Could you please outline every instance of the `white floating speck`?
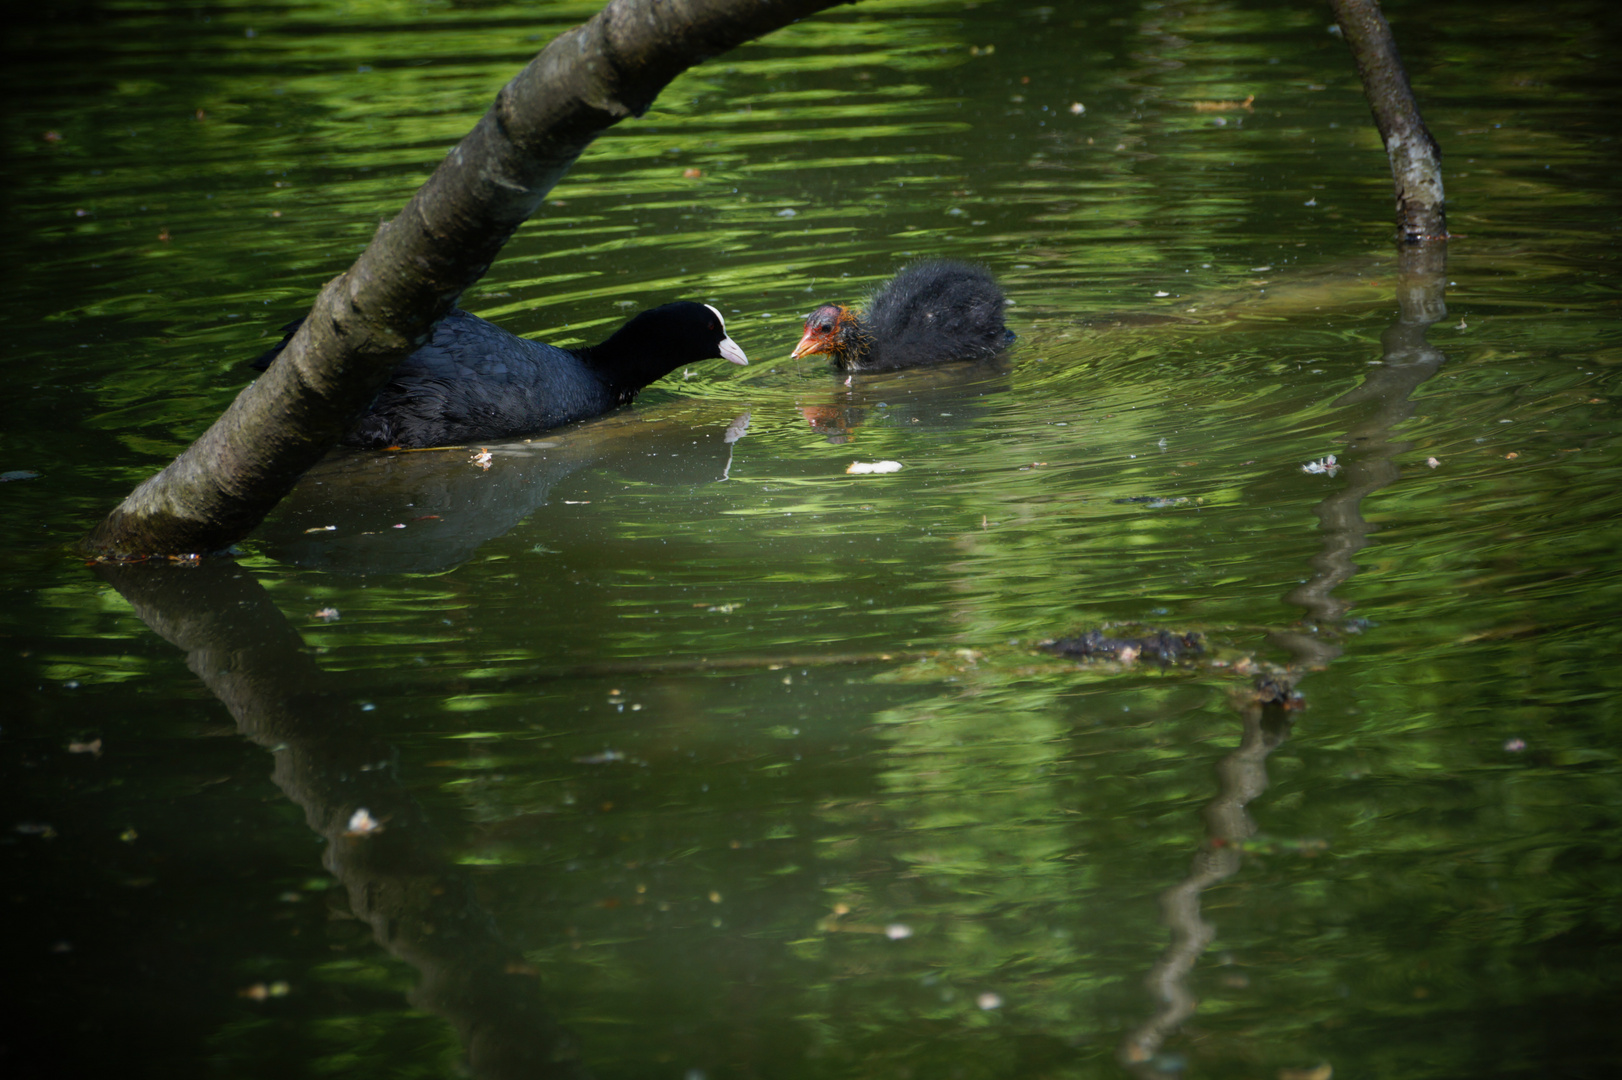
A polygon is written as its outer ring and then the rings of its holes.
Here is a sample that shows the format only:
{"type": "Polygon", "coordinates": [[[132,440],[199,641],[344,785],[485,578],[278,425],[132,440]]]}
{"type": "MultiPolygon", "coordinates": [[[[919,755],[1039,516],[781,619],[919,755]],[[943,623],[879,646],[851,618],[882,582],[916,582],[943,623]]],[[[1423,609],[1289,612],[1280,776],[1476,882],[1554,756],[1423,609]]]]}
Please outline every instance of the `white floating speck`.
{"type": "Polygon", "coordinates": [[[845,471],[850,475],[882,474],[897,472],[903,468],[902,463],[891,460],[884,460],[876,462],[852,462],[845,471]]]}
{"type": "Polygon", "coordinates": [[[1309,463],[1302,466],[1302,471],[1311,474],[1326,474],[1330,476],[1336,475],[1340,468],[1335,455],[1331,454],[1320,460],[1309,463]]]}

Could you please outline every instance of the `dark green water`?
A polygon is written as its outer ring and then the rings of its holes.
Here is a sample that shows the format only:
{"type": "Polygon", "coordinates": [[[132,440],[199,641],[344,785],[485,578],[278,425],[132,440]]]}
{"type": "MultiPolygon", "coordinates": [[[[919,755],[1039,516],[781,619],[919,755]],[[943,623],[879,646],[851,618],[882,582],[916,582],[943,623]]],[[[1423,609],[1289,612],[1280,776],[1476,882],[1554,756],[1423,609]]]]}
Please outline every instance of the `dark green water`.
{"type": "Polygon", "coordinates": [[[488,472],[458,454],[336,457],[225,564],[92,571],[66,553],[72,540],[200,433],[248,380],[244,367],[360,249],[531,54],[595,4],[371,3],[72,4],[12,19],[5,63],[1,471],[38,474],[1,484],[0,896],[6,921],[0,1072],[8,1076],[1212,1077],[1605,1077],[1622,1061],[1622,643],[1619,209],[1620,19],[1610,3],[1393,3],[1387,7],[1446,162],[1453,242],[1423,319],[1399,309],[1387,172],[1348,53],[1319,5],[877,2],[831,12],[695,69],[591,150],[464,304],[517,332],[562,344],[596,340],[630,311],[682,296],[718,304],[753,365],[708,364],[649,389],[631,410],[494,451],[488,472]],[[975,258],[1005,282],[1019,342],[1005,366],[852,380],[787,355],[815,302],[854,299],[916,255],[975,258]],[[1117,623],[1204,634],[1210,655],[1178,666],[1059,659],[1036,643],[1117,623]],[[1293,672],[1303,709],[1254,705],[1254,671],[1293,672]],[[851,477],[848,464],[883,460],[900,472],[851,477]],[[363,806],[383,829],[346,836],[363,806]],[[1301,470],[1335,453],[1336,476],[1301,470]]]}

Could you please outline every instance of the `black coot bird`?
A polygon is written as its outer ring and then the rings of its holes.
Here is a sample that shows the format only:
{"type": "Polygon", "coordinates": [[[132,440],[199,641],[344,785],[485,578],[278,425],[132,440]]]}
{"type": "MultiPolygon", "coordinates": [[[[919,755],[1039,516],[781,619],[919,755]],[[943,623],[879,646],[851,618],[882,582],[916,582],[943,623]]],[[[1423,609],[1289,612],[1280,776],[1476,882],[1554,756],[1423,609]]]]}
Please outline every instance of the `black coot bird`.
{"type": "MultiPolygon", "coordinates": [[[[727,334],[722,314],[714,306],[681,300],[639,313],[601,344],[570,350],[521,338],[457,308],[435,325],[430,340],[401,362],[392,377],[342,439],[347,446],[419,448],[496,440],[518,436],[596,416],[633,400],[642,388],[683,365],[720,357],[741,365],[749,363],[743,351],[727,334]]],[[[263,371],[285,347],[300,323],[293,323],[283,341],[254,362],[263,371]]]]}
{"type": "Polygon", "coordinates": [[[1004,326],[1005,294],[985,269],[953,261],[921,261],[903,269],[871,296],[861,314],[839,304],[825,304],[807,316],[804,335],[791,355],[795,358],[816,353],[828,353],[841,370],[884,371],[956,361],[986,359],[1005,351],[1016,336],[1004,326]]]}

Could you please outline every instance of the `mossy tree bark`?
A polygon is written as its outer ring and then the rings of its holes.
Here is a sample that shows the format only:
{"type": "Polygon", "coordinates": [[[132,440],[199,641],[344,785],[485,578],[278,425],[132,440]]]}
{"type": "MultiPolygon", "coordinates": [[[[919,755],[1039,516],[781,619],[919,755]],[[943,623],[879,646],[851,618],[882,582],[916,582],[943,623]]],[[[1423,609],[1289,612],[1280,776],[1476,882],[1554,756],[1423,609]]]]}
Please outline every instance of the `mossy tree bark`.
{"type": "Polygon", "coordinates": [[[705,59],[845,0],[612,0],[595,18],[555,39],[503,89],[481,121],[454,149],[398,216],[382,227],[355,264],[324,287],[299,332],[266,374],[244,390],[217,422],[162,472],[143,482],[83,540],[84,548],[101,557],[124,558],[218,551],[243,538],[338,440],[403,358],[420,345],[462,292],[481,277],[506,241],[599,133],[626,117],[642,115],[672,78],[705,59]]]}
{"type": "Polygon", "coordinates": [[[1351,48],[1393,171],[1399,240],[1406,244],[1447,238],[1440,149],[1422,119],[1388,23],[1384,18],[1377,0],[1330,0],[1330,5],[1343,34],[1351,48]]]}

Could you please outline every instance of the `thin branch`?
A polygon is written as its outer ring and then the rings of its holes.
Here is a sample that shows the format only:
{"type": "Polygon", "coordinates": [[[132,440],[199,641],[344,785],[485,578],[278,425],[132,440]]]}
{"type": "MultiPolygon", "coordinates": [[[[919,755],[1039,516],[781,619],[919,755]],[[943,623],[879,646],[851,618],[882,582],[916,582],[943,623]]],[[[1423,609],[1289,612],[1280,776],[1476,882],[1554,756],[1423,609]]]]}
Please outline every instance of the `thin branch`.
{"type": "Polygon", "coordinates": [[[1440,149],[1423,121],[1390,29],[1376,0],[1330,0],[1331,8],[1351,50],[1392,168],[1399,239],[1406,244],[1447,238],[1440,149]]]}

